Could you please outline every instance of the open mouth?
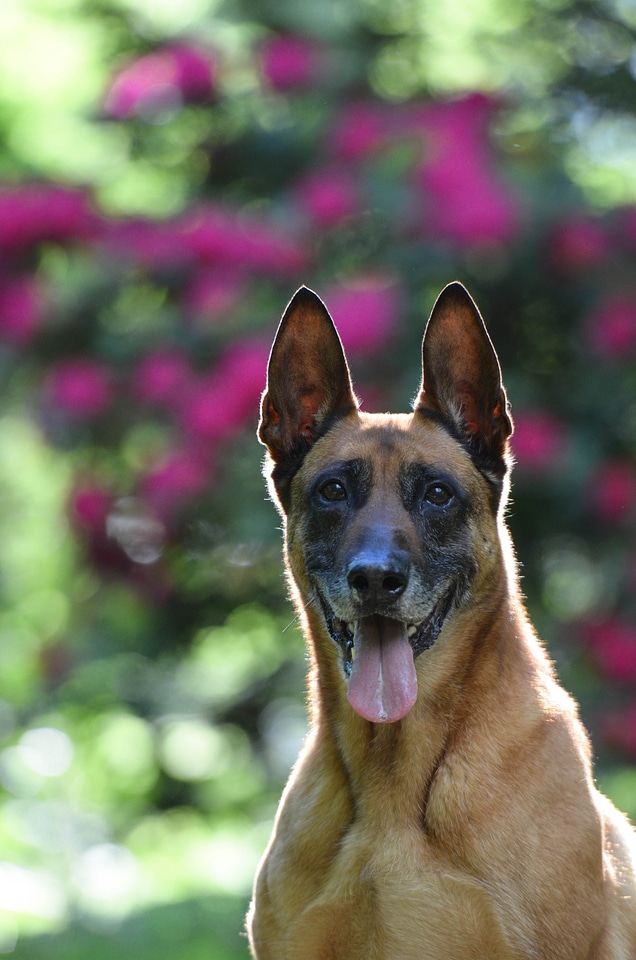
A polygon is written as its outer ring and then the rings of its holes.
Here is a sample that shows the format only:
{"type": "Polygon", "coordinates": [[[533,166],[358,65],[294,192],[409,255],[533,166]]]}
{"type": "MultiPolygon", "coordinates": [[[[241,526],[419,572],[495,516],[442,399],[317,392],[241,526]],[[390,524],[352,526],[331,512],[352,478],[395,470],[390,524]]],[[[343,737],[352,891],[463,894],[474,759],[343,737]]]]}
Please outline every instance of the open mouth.
{"type": "Polygon", "coordinates": [[[373,614],[352,622],[338,618],[323,599],[322,603],[328,630],[332,638],[342,648],[344,673],[348,680],[347,697],[352,707],[364,718],[373,722],[393,722],[408,714],[417,696],[417,679],[414,662],[416,657],[433,646],[440,633],[451,606],[454,591],[450,590],[439,599],[426,619],[418,623],[403,622],[380,614],[373,614]]]}
{"type": "MultiPolygon", "coordinates": [[[[426,619],[418,624],[412,623],[407,623],[403,625],[415,658],[432,647],[438,638],[449,610],[452,598],[452,590],[439,599],[426,619]]],[[[345,621],[337,617],[324,601],[322,603],[328,630],[332,639],[342,647],[344,655],[344,668],[346,676],[350,676],[353,662],[356,654],[355,638],[357,621],[345,621]]]]}

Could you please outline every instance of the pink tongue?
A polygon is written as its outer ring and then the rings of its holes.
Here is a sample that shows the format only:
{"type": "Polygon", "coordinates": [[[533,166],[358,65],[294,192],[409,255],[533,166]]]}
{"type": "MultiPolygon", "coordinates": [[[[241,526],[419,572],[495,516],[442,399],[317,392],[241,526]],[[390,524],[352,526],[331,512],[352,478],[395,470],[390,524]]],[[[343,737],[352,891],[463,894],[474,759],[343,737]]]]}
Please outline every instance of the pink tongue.
{"type": "Polygon", "coordinates": [[[406,633],[406,625],[395,620],[376,615],[358,621],[355,638],[355,655],[348,687],[348,701],[357,713],[369,721],[387,723],[396,721],[404,717],[412,707],[417,696],[417,680],[413,652],[406,633]]]}

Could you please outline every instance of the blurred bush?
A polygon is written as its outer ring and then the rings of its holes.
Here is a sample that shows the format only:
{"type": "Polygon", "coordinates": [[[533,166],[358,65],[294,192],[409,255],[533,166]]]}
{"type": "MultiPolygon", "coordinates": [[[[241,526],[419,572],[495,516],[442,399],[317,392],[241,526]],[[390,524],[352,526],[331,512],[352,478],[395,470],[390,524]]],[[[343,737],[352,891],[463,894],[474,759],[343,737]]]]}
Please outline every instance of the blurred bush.
{"type": "Polygon", "coordinates": [[[0,785],[0,951],[27,957],[142,955],[142,943],[188,958],[246,956],[239,932],[255,863],[267,837],[280,787],[303,735],[303,648],[286,601],[275,512],[265,498],[254,431],[269,345],[284,305],[301,281],[317,289],[335,315],[365,409],[407,409],[418,384],[423,323],[439,289],[454,277],[466,282],[479,302],[499,351],[515,416],[515,502],[510,514],[532,615],[592,728],[602,785],[636,816],[636,607],[636,392],[634,12],[628,3],[425,0],[298,5],[279,0],[220,4],[211,0],[15,0],[0,11],[4,42],[0,55],[0,365],[3,401],[0,441],[0,785]]]}

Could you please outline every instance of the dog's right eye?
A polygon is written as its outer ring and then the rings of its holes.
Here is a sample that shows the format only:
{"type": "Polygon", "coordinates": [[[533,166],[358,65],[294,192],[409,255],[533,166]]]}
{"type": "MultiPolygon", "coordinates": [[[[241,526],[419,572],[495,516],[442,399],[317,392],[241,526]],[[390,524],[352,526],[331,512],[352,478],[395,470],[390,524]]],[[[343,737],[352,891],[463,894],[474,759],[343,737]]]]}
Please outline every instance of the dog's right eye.
{"type": "Polygon", "coordinates": [[[343,484],[335,480],[330,480],[321,486],[319,491],[322,497],[329,502],[333,502],[345,500],[347,496],[346,490],[343,484]]]}
{"type": "Polygon", "coordinates": [[[426,489],[424,496],[424,500],[428,503],[440,507],[446,506],[451,500],[453,496],[452,491],[445,484],[439,483],[433,483],[426,489]]]}

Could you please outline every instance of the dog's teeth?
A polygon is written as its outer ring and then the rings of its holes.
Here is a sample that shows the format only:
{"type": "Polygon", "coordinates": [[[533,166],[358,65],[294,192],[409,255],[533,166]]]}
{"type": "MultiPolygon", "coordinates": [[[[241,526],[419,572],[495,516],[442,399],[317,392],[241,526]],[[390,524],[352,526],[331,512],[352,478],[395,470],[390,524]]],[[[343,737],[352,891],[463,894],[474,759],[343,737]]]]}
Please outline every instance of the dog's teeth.
{"type": "Polygon", "coordinates": [[[349,633],[354,634],[355,632],[355,623],[353,622],[349,622],[345,625],[349,633]]]}
{"type": "Polygon", "coordinates": [[[416,635],[417,631],[417,627],[412,624],[407,627],[407,635],[410,640],[412,638],[416,635]]]}

